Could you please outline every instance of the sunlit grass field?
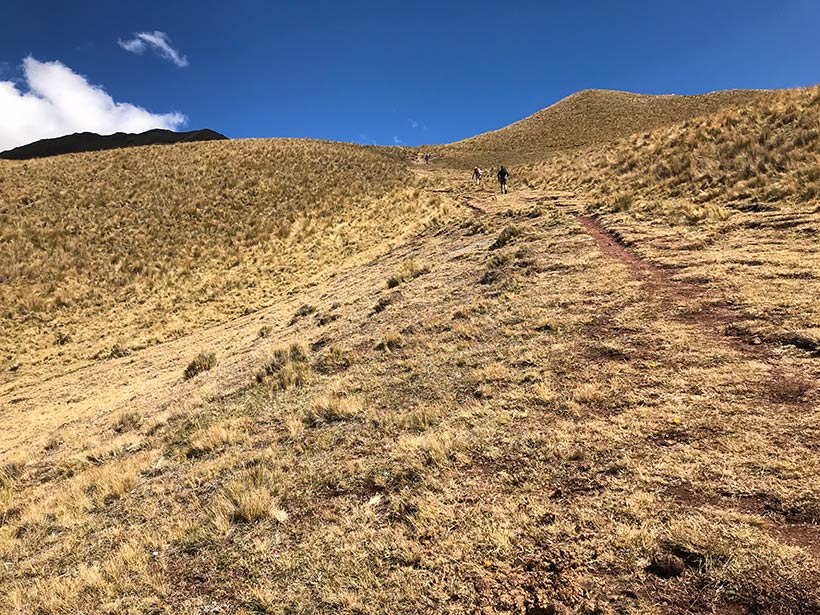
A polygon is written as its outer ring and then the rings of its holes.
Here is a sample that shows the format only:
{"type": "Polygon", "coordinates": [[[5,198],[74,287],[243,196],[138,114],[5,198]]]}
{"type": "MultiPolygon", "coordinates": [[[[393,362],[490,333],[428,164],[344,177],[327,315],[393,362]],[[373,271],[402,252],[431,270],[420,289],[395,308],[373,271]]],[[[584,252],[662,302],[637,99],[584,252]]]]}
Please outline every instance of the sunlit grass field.
{"type": "Polygon", "coordinates": [[[429,166],[412,150],[300,141],[247,141],[136,149],[0,165],[0,273],[4,343],[0,396],[0,612],[32,614],[95,613],[424,613],[809,615],[820,612],[820,413],[818,409],[820,261],[816,258],[818,107],[816,89],[781,92],[732,92],[689,99],[584,92],[500,133],[437,148],[429,166]],[[498,196],[492,178],[475,188],[465,170],[478,165],[509,164],[511,194],[498,196]]]}

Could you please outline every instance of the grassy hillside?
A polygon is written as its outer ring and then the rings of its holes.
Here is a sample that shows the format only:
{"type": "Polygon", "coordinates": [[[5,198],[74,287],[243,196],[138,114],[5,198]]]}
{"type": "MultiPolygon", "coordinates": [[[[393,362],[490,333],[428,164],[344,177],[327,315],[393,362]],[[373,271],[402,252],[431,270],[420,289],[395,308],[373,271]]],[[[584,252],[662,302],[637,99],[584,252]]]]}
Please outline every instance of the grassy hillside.
{"type": "MultiPolygon", "coordinates": [[[[616,208],[626,209],[634,202],[667,199],[686,199],[694,203],[765,202],[810,203],[820,198],[820,167],[818,163],[818,144],[820,140],[820,88],[754,94],[754,103],[739,107],[736,103],[699,117],[648,132],[652,122],[638,133],[612,143],[558,154],[532,168],[534,172],[552,185],[584,189],[586,193],[600,198],[616,208]]],[[[739,102],[744,95],[732,95],[739,102]]]]}
{"type": "Polygon", "coordinates": [[[746,108],[725,108],[713,114],[602,145],[557,154],[548,160],[520,168],[518,178],[541,189],[568,190],[584,195],[588,202],[586,209],[641,254],[669,268],[681,280],[691,279],[720,290],[740,305],[751,306],[732,329],[751,339],[793,339],[806,348],[820,348],[820,308],[815,300],[820,265],[814,245],[820,225],[820,88],[774,92],[746,108]]]}
{"type": "Polygon", "coordinates": [[[401,233],[426,216],[426,203],[420,203],[418,187],[398,151],[309,141],[250,140],[80,154],[25,162],[0,161],[0,324],[4,332],[0,344],[0,370],[49,359],[61,361],[119,354],[185,333],[206,322],[225,319],[270,303],[317,271],[401,233]]]}
{"type": "Polygon", "coordinates": [[[429,165],[408,163],[401,150],[299,141],[252,141],[115,152],[1,166],[4,329],[11,331],[10,354],[28,357],[21,368],[8,363],[0,401],[0,613],[220,613],[259,614],[501,613],[531,615],[813,615],[820,612],[820,388],[820,263],[815,244],[820,215],[815,184],[818,97],[809,91],[730,93],[683,99],[586,92],[509,129],[441,148],[449,157],[429,165]],[[491,182],[476,188],[456,166],[518,152],[509,195],[499,196],[491,182]],[[72,372],[43,375],[56,359],[71,362],[72,372]]]}
{"type": "Polygon", "coordinates": [[[602,90],[586,90],[570,96],[520,121],[496,131],[486,133],[437,149],[436,153],[447,163],[470,167],[476,164],[484,166],[511,165],[540,160],[558,151],[609,142],[628,135],[678,123],[693,118],[707,115],[728,107],[745,107],[767,99],[771,93],[734,90],[695,96],[654,96],[602,90]]]}

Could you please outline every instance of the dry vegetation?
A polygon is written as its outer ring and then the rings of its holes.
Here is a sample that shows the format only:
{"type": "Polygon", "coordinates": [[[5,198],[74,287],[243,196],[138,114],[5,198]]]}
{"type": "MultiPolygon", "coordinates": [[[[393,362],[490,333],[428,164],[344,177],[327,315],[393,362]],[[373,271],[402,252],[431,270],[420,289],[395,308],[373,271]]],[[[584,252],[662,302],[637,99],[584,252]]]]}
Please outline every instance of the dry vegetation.
{"type": "Polygon", "coordinates": [[[813,247],[820,227],[820,88],[769,93],[745,108],[730,108],[666,128],[621,139],[612,144],[561,154],[521,170],[530,184],[541,189],[563,189],[582,194],[588,202],[586,211],[599,217],[620,241],[636,246],[640,253],[671,269],[678,281],[695,281],[720,290],[721,296],[738,304],[738,321],[733,330],[739,337],[789,341],[808,350],[820,348],[820,309],[816,301],[819,260],[813,247]]]}
{"type": "MultiPolygon", "coordinates": [[[[292,235],[291,253],[303,247],[314,268],[291,274],[292,295],[231,324],[109,362],[127,376],[131,359],[175,374],[163,393],[141,391],[115,406],[107,389],[90,390],[85,415],[64,416],[39,438],[20,439],[0,471],[0,613],[433,613],[809,615],[820,612],[820,455],[819,367],[813,327],[819,327],[820,263],[814,256],[815,198],[796,189],[770,201],[771,185],[787,186],[811,167],[813,91],[749,95],[747,109],[721,109],[652,131],[514,170],[513,194],[500,197],[435,164],[418,168],[410,181],[399,155],[350,147],[347,154],[383,161],[382,192],[345,213],[327,204],[311,219],[318,230],[337,215],[351,236],[381,228],[370,244],[361,239],[318,250],[314,234],[292,235]],[[199,350],[219,356],[217,365],[185,381],[182,369],[199,350]],[[743,185],[741,169],[768,155],[761,182],[743,185]],[[681,182],[650,170],[665,162],[687,178],[681,182]],[[768,126],[776,146],[757,148],[756,131],[768,126]],[[403,221],[376,205],[398,202],[403,221]],[[186,353],[173,362],[163,347],[176,345],[186,353]],[[684,203],[708,213],[688,216],[684,203]],[[733,141],[747,144],[729,156],[733,141]]],[[[24,404],[51,385],[18,383],[1,427],[11,430],[19,406],[31,415],[69,411],[24,404]]],[[[338,148],[347,146],[250,142],[232,148],[338,148]]],[[[104,366],[93,365],[68,376],[87,389],[104,366]]],[[[218,294],[213,314],[230,314],[228,298],[218,294]]],[[[732,93],[713,99],[734,104],[745,95],[732,93]]],[[[343,202],[357,203],[362,187],[343,202]]],[[[211,275],[230,275],[212,264],[211,275]]],[[[242,256],[256,248],[234,246],[242,256]]]]}
{"type": "Polygon", "coordinates": [[[397,236],[425,218],[425,204],[400,152],[341,144],[279,140],[253,140],[227,143],[204,143],[63,156],[55,159],[0,163],[0,371],[24,369],[34,363],[68,364],[79,359],[119,357],[150,344],[186,334],[206,322],[224,320],[270,303],[320,270],[397,236]]]}
{"type": "Polygon", "coordinates": [[[561,154],[531,168],[534,178],[542,178],[554,186],[583,188],[585,195],[599,197],[608,208],[629,209],[633,204],[680,199],[702,207],[680,212],[682,217],[695,221],[710,214],[701,206],[712,203],[814,203],[820,196],[820,87],[804,90],[774,92],[759,95],[756,104],[725,109],[651,132],[641,132],[608,145],[561,154]]]}
{"type": "Polygon", "coordinates": [[[486,167],[516,164],[525,164],[545,159],[557,152],[598,144],[605,144],[621,137],[674,124],[729,108],[747,108],[766,98],[769,93],[737,90],[694,96],[654,96],[612,91],[586,90],[572,95],[520,121],[503,128],[435,149],[445,158],[445,164],[472,168],[476,163],[486,167]]]}

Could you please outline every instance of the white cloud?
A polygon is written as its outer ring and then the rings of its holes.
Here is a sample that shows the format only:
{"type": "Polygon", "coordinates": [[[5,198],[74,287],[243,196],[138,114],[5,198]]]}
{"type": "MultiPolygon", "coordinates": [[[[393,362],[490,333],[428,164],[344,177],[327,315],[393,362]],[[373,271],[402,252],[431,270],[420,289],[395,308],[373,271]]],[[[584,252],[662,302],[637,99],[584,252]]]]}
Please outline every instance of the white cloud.
{"type": "Polygon", "coordinates": [[[189,65],[188,59],[172,46],[169,36],[165,33],[160,31],[146,32],[136,33],[134,38],[128,41],[118,40],[118,45],[127,51],[138,54],[144,53],[147,49],[151,49],[161,57],[173,63],[179,67],[185,67],[189,65]]]}
{"type": "Polygon", "coordinates": [[[13,81],[0,81],[0,151],[45,138],[50,138],[72,133],[88,131],[103,134],[118,132],[138,133],[154,128],[177,129],[188,120],[180,113],[154,114],[140,107],[127,103],[116,102],[99,86],[90,84],[85,77],[74,72],[68,67],[59,62],[41,62],[28,56],[23,62],[23,83],[19,88],[13,81]]]}
{"type": "Polygon", "coordinates": [[[410,124],[411,128],[416,129],[420,126],[419,122],[411,118],[412,119],[408,119],[408,123],[410,124]]]}
{"type": "Polygon", "coordinates": [[[394,145],[403,145],[403,141],[397,136],[395,136],[394,135],[393,140],[394,145]]]}

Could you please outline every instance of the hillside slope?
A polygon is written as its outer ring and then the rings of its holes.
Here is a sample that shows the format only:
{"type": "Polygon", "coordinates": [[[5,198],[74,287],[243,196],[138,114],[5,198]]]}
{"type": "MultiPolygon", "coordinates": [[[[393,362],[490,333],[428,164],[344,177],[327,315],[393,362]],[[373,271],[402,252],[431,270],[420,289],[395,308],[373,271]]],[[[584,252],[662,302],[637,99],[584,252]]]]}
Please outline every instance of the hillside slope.
{"type": "Polygon", "coordinates": [[[468,166],[479,164],[485,166],[537,161],[557,151],[609,142],[628,135],[678,123],[691,118],[710,114],[724,108],[750,105],[770,97],[772,93],[741,90],[732,90],[694,96],[654,96],[602,90],[586,90],[570,96],[520,121],[496,131],[486,133],[439,148],[435,152],[447,160],[468,166]]]}
{"type": "Polygon", "coordinates": [[[514,166],[510,194],[500,196],[492,182],[474,186],[456,158],[408,164],[407,150],[297,141],[257,141],[189,144],[0,164],[0,300],[5,300],[2,328],[13,336],[0,390],[0,612],[27,615],[168,613],[307,614],[465,613],[532,615],[815,615],[820,611],[820,328],[820,253],[815,249],[820,211],[811,180],[794,182],[814,165],[816,94],[808,90],[779,93],[610,141],[555,150],[514,166]]]}
{"type": "Polygon", "coordinates": [[[5,334],[0,338],[0,381],[25,375],[33,364],[47,361],[57,364],[121,354],[186,333],[207,321],[222,320],[270,303],[314,272],[405,232],[428,214],[427,201],[420,203],[414,180],[398,150],[293,140],[247,140],[206,142],[80,154],[22,162],[0,161],[0,323],[5,334]]]}
{"type": "Polygon", "coordinates": [[[15,160],[22,160],[74,153],[88,152],[139,146],[164,144],[185,143],[228,139],[223,135],[209,129],[181,132],[159,129],[154,129],[139,134],[123,133],[119,132],[109,135],[101,135],[89,132],[77,133],[56,138],[44,139],[0,153],[0,159],[15,160]]]}
{"type": "Polygon", "coordinates": [[[586,193],[625,209],[633,201],[657,199],[686,199],[697,204],[759,201],[768,202],[815,202],[820,196],[820,168],[818,154],[820,147],[820,87],[766,93],[747,106],[731,105],[691,120],[613,141],[609,143],[556,154],[548,160],[530,167],[530,179],[540,177],[551,185],[582,187],[586,193]]]}

